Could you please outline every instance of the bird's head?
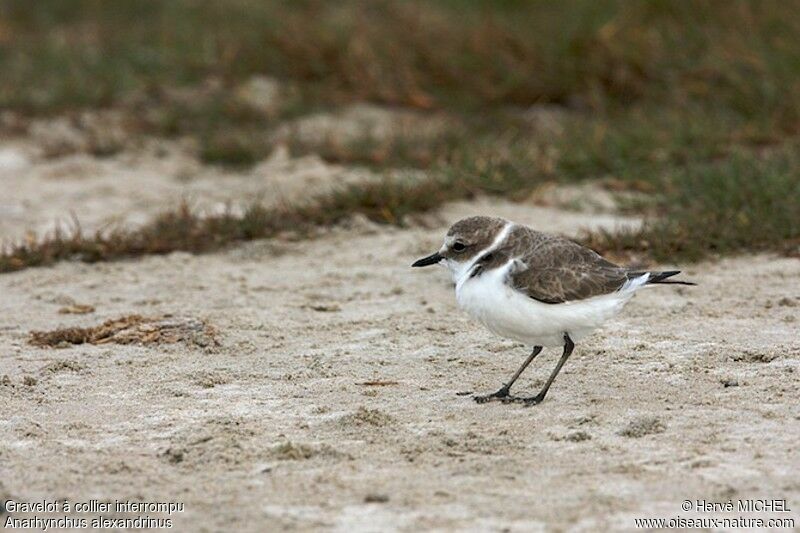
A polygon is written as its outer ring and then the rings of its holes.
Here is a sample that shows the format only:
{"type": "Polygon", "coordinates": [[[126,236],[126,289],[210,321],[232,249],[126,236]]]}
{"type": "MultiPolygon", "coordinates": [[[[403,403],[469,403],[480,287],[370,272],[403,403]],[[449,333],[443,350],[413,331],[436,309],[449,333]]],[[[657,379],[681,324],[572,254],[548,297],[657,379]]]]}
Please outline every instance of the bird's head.
{"type": "Polygon", "coordinates": [[[443,263],[453,274],[454,278],[458,278],[463,271],[473,264],[478,255],[490,248],[503,230],[508,224],[507,220],[497,217],[475,216],[462,219],[451,226],[446,235],[442,246],[437,252],[413,262],[412,267],[420,267],[443,263]]]}

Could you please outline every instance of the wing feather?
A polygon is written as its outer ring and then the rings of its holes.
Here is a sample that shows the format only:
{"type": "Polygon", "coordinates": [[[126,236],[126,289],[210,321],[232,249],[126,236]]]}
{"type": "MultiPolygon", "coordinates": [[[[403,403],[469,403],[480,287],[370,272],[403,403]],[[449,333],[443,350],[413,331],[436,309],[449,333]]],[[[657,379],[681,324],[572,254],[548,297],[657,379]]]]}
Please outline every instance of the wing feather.
{"type": "Polygon", "coordinates": [[[507,240],[509,244],[503,251],[507,256],[515,259],[514,266],[509,272],[508,283],[514,288],[541,302],[554,304],[582,300],[596,296],[610,293],[620,289],[628,279],[628,270],[608,261],[592,250],[561,237],[544,234],[523,226],[518,226],[516,238],[507,240]]]}

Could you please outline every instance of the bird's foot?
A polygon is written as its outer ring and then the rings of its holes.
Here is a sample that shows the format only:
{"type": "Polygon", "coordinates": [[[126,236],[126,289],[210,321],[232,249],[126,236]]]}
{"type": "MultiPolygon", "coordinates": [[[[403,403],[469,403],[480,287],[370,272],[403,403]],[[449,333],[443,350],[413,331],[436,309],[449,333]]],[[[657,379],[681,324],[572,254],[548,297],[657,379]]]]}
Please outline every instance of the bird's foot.
{"type": "Polygon", "coordinates": [[[472,397],[477,403],[481,404],[490,402],[495,401],[503,401],[508,398],[510,398],[509,393],[509,387],[503,387],[494,393],[486,395],[478,395],[472,397]]]}
{"type": "Polygon", "coordinates": [[[523,406],[528,407],[541,403],[544,399],[544,395],[538,394],[536,396],[528,397],[524,397],[508,396],[501,399],[502,403],[514,403],[523,404],[523,406]]]}

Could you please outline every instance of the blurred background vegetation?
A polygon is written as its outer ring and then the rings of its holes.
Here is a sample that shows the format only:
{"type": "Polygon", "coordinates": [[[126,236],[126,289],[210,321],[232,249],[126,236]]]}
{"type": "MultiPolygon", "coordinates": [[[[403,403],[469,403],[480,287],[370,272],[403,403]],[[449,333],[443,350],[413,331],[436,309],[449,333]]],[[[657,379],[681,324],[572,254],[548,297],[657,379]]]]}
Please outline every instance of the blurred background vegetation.
{"type": "MultiPolygon", "coordinates": [[[[375,0],[371,1],[185,0],[2,0],[0,8],[0,107],[29,117],[71,114],[87,109],[113,108],[125,113],[127,128],[141,135],[192,136],[201,144],[200,158],[209,163],[247,166],[271,152],[268,132],[293,117],[362,101],[446,117],[448,129],[432,137],[397,135],[388,140],[289,142],[293,153],[313,152],[338,163],[367,165],[379,172],[406,168],[425,169],[429,180],[391,181],[340,192],[324,200],[324,214],[306,208],[293,214],[297,224],[329,224],[356,212],[382,222],[402,223],[405,215],[433,208],[443,201],[489,193],[516,199],[546,181],[597,180],[616,190],[644,191],[652,199],[629,207],[647,217],[640,232],[590,235],[586,242],[607,252],[643,252],[655,260],[690,259],[745,250],[775,250],[797,255],[800,242],[800,1],[669,1],[375,0]],[[256,113],[232,95],[261,75],[279,81],[286,94],[279,108],[256,113]]],[[[269,235],[278,230],[272,216],[251,212],[245,233],[233,220],[211,226],[237,229],[213,242],[269,235]],[[253,230],[253,219],[269,227],[253,230]]],[[[27,246],[13,253],[31,253],[45,262],[54,249],[43,255],[27,246]]],[[[199,221],[186,219],[191,231],[211,231],[199,221]]],[[[173,248],[194,248],[177,237],[173,248]]],[[[104,248],[89,255],[102,259],[104,248]]]]}

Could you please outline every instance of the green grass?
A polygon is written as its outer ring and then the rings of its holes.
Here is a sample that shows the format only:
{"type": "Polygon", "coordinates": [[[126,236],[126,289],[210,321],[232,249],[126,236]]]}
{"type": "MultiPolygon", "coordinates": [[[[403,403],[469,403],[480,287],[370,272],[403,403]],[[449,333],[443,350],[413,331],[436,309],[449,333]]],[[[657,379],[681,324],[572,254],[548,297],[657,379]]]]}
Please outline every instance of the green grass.
{"type": "Polygon", "coordinates": [[[311,100],[367,100],[414,107],[479,108],[500,104],[528,105],[541,102],[578,103],[597,109],[644,100],[681,105],[692,102],[712,103],[750,119],[773,121],[782,128],[797,129],[799,94],[795,90],[800,69],[800,51],[794,42],[800,27],[797,1],[730,2],[699,0],[694,2],[585,0],[566,2],[531,1],[477,2],[469,0],[429,1],[378,0],[374,1],[186,0],[114,0],[38,0],[34,6],[26,0],[6,0],[1,6],[0,60],[4,74],[0,82],[0,105],[39,111],[113,103],[135,90],[154,92],[161,88],[197,84],[211,77],[230,85],[258,73],[296,82],[311,100]]]}
{"type": "Polygon", "coordinates": [[[359,101],[444,113],[454,125],[441,135],[421,140],[409,134],[389,139],[328,140],[314,144],[290,137],[292,154],[316,153],[332,163],[366,165],[378,172],[411,167],[426,170],[429,180],[397,180],[342,190],[307,207],[251,208],[246,215],[201,216],[183,207],[139,229],[98,235],[62,234],[12,246],[0,258],[1,272],[73,258],[94,261],[181,250],[207,251],[240,241],[336,223],[357,212],[383,223],[402,224],[407,217],[449,200],[488,194],[519,199],[544,181],[577,181],[595,179],[652,194],[638,209],[647,217],[642,229],[634,233],[588,235],[584,241],[606,252],[646,254],[659,261],[681,261],[749,250],[796,252],[798,244],[800,153],[800,1],[646,1],[580,0],[564,2],[506,0],[488,3],[471,0],[410,1],[148,0],[38,0],[8,0],[0,4],[0,109],[12,109],[27,116],[70,113],[81,109],[108,106],[127,111],[142,134],[193,136],[198,142],[200,159],[207,163],[250,166],[271,152],[270,133],[286,119],[359,101]],[[288,93],[273,113],[256,113],[231,95],[254,74],[279,78],[288,93]],[[558,105],[565,115],[561,134],[539,132],[521,117],[524,108],[543,103],[558,105]],[[191,97],[175,96],[186,89],[191,97]]]}
{"type": "Polygon", "coordinates": [[[208,216],[193,211],[185,204],[175,211],[166,212],[139,229],[118,229],[86,235],[78,229],[57,232],[41,239],[32,238],[20,243],[7,245],[0,255],[0,273],[20,270],[31,267],[48,265],[65,260],[77,260],[87,262],[105,261],[182,251],[200,253],[218,250],[235,243],[275,236],[283,232],[306,234],[315,227],[328,226],[341,222],[356,214],[361,214],[373,221],[384,224],[404,224],[408,216],[436,208],[448,200],[472,197],[476,192],[500,190],[518,190],[519,175],[513,172],[501,172],[491,163],[483,162],[480,171],[466,175],[440,171],[431,179],[409,179],[404,177],[340,189],[329,195],[322,196],[302,207],[282,205],[268,209],[255,203],[242,214],[230,212],[208,216]]]}
{"type": "Polygon", "coordinates": [[[799,153],[794,145],[770,154],[738,153],[723,161],[703,163],[676,170],[664,182],[665,191],[660,200],[660,214],[648,219],[641,230],[633,232],[611,233],[606,232],[587,237],[590,245],[602,250],[614,252],[619,255],[642,250],[656,260],[666,262],[699,260],[710,255],[735,253],[745,251],[780,251],[793,255],[800,253],[800,180],[797,173],[799,153]]]}
{"type": "MultiPolygon", "coordinates": [[[[470,198],[477,194],[513,196],[525,193],[548,179],[548,175],[514,150],[499,158],[490,150],[483,155],[464,157],[456,171],[453,166],[443,165],[428,179],[400,178],[344,188],[302,207],[282,206],[271,208],[253,205],[241,216],[231,212],[210,216],[195,213],[185,205],[176,211],[165,213],[140,229],[114,231],[86,236],[77,231],[70,234],[59,233],[41,240],[33,240],[9,247],[0,256],[0,272],[8,272],[68,259],[95,262],[179,251],[206,252],[222,249],[234,243],[275,236],[283,232],[307,234],[314,228],[338,223],[360,213],[376,223],[404,225],[412,215],[434,209],[447,200],[470,198]]],[[[709,255],[745,251],[781,251],[796,254],[800,245],[800,182],[796,175],[798,152],[795,146],[788,146],[770,153],[741,152],[720,161],[700,161],[676,170],[661,181],[662,190],[656,196],[657,216],[650,217],[639,231],[616,233],[601,232],[585,235],[582,242],[615,257],[646,257],[665,262],[698,260],[709,255]]]]}

